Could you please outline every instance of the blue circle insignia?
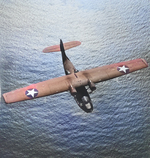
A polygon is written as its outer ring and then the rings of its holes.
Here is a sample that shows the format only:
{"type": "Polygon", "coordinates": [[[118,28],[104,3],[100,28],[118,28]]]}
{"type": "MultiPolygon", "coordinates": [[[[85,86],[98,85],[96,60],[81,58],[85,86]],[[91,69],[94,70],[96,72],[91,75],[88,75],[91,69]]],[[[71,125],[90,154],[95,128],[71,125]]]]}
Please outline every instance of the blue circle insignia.
{"type": "Polygon", "coordinates": [[[129,67],[125,65],[123,65],[118,67],[117,66],[117,70],[122,73],[126,73],[125,74],[129,73],[129,67]]]}
{"type": "Polygon", "coordinates": [[[27,91],[26,89],[25,95],[31,99],[35,98],[38,94],[38,90],[36,89],[28,89],[27,91]]]}

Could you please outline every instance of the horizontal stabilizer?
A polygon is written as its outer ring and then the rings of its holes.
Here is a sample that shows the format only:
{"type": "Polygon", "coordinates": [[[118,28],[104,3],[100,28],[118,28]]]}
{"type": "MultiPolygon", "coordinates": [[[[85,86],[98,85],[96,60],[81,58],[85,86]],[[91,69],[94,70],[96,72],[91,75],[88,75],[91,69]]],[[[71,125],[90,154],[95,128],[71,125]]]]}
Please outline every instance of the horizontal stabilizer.
{"type": "MultiPolygon", "coordinates": [[[[72,42],[68,42],[64,43],[64,49],[66,50],[80,45],[82,43],[79,41],[70,41],[72,42]]],[[[45,48],[43,51],[44,53],[55,52],[60,51],[60,45],[53,45],[55,46],[50,46],[45,48]]]]}

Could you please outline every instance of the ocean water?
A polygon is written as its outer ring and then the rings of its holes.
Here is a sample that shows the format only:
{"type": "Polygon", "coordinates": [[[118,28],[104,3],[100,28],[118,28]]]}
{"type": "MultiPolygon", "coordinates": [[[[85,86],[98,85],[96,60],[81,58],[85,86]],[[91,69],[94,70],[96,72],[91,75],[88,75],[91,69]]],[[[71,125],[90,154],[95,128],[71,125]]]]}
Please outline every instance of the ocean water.
{"type": "Polygon", "coordinates": [[[69,92],[66,92],[41,98],[10,104],[5,104],[2,94],[15,89],[52,78],[64,75],[62,61],[60,52],[50,53],[45,54],[41,51],[46,47],[52,45],[59,44],[60,37],[64,42],[76,40],[81,41],[81,45],[66,51],[66,53],[77,69],[82,70],[104,65],[137,58],[143,58],[150,64],[150,0],[125,0],[127,1],[108,0],[104,1],[100,0],[87,1],[77,0],[56,0],[52,2],[48,0],[43,1],[41,0],[0,0],[0,61],[1,65],[0,70],[0,92],[1,96],[0,107],[0,157],[3,158],[132,158],[150,158],[150,67],[118,78],[96,84],[97,90],[90,95],[94,106],[93,113],[86,113],[80,109],[69,92]]]}

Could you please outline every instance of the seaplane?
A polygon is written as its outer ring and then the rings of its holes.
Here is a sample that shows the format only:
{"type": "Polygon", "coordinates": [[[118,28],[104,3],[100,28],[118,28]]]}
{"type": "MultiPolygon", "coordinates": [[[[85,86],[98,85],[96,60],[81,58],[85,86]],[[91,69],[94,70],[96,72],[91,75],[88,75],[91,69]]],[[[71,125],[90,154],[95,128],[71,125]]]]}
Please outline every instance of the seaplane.
{"type": "Polygon", "coordinates": [[[71,94],[74,98],[80,108],[84,111],[88,113],[92,112],[93,110],[93,106],[92,101],[89,94],[90,93],[96,90],[96,88],[95,84],[124,75],[128,74],[135,71],[148,67],[147,63],[144,59],[140,58],[131,60],[103,66],[98,67],[81,71],[77,70],[70,60],[66,54],[65,50],[75,47],[81,44],[81,42],[79,41],[74,41],[68,42],[63,44],[62,40],[60,40],[60,45],[56,45],[47,47],[42,51],[45,53],[56,52],[61,51],[62,59],[65,74],[66,75],[51,79],[41,82],[30,85],[26,87],[17,89],[13,91],[4,93],[3,96],[4,99],[7,104],[21,101],[28,100],[55,94],[60,93],[67,91],[70,91],[71,94]],[[88,87],[90,90],[90,92],[88,92],[88,87]]]}

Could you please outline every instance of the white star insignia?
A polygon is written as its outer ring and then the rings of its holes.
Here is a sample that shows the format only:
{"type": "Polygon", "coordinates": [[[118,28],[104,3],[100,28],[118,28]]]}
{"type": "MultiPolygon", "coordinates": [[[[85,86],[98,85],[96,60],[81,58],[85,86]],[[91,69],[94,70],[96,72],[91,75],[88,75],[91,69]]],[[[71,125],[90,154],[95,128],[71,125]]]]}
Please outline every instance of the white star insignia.
{"type": "Polygon", "coordinates": [[[30,89],[26,91],[26,95],[31,98],[35,98],[38,94],[38,90],[34,89],[30,89]]]}
{"type": "Polygon", "coordinates": [[[127,66],[123,65],[124,66],[118,67],[118,71],[122,72],[127,73],[129,72],[129,68],[127,66]]]}

